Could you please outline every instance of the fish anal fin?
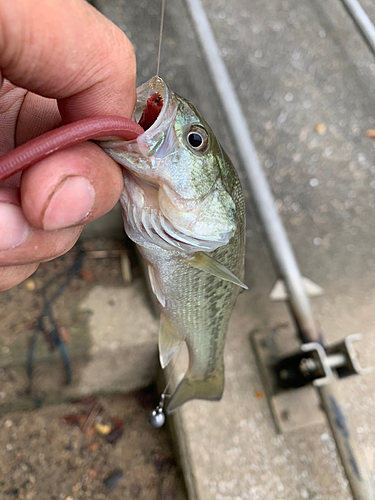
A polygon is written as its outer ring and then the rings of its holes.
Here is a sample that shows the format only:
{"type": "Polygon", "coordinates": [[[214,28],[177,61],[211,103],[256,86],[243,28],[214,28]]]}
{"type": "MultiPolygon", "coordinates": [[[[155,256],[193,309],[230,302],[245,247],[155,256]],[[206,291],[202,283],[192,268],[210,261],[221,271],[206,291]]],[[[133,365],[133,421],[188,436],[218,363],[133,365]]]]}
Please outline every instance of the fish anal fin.
{"type": "Polygon", "coordinates": [[[199,378],[196,378],[192,372],[188,371],[174,392],[169,402],[167,409],[167,413],[169,414],[173,412],[182,405],[187,402],[194,399],[201,399],[213,401],[217,401],[221,399],[224,388],[224,367],[216,370],[208,377],[203,379],[199,378]]]}
{"type": "Polygon", "coordinates": [[[163,369],[167,366],[173,355],[177,350],[182,340],[178,333],[164,313],[161,313],[160,321],[159,336],[159,355],[161,366],[163,369]]]}
{"type": "Polygon", "coordinates": [[[188,264],[201,270],[217,277],[222,280],[230,282],[245,289],[249,288],[243,283],[227,268],[211,257],[205,253],[201,252],[197,252],[191,257],[185,259],[188,264]]]}

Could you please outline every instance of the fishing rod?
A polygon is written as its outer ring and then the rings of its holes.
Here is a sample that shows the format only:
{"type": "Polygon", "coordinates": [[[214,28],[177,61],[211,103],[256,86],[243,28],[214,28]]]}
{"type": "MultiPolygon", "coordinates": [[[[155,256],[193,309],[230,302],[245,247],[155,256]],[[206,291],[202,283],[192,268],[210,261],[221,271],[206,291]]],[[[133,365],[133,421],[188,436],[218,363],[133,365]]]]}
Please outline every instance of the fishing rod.
{"type": "Polygon", "coordinates": [[[362,36],[374,54],[375,54],[375,26],[371,21],[369,17],[358,1],[359,0],[341,0],[341,1],[352,18],[360,32],[362,36]]]}

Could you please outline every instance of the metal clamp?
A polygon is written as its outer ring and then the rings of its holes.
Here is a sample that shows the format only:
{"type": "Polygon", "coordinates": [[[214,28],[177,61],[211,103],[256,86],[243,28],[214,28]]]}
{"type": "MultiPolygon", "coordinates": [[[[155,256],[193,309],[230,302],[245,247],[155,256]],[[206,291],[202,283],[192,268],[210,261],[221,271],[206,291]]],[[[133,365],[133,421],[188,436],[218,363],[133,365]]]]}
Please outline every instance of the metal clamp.
{"type": "Polygon", "coordinates": [[[344,340],[330,346],[325,349],[320,343],[316,342],[305,343],[301,345],[302,352],[296,353],[279,360],[273,367],[277,377],[279,386],[283,388],[301,387],[312,382],[316,387],[320,387],[328,383],[332,377],[332,369],[336,370],[339,377],[341,378],[356,374],[366,374],[372,372],[372,367],[363,368],[360,364],[353,343],[361,339],[362,334],[353,334],[346,337],[344,340]]]}
{"type": "Polygon", "coordinates": [[[362,334],[353,334],[348,336],[342,341],[331,346],[326,351],[321,344],[314,342],[301,345],[301,350],[305,353],[311,353],[311,357],[302,359],[300,365],[300,371],[308,370],[310,374],[321,373],[322,375],[316,378],[314,377],[313,383],[316,387],[320,387],[330,382],[332,375],[332,369],[336,369],[340,378],[356,374],[366,374],[371,372],[373,368],[371,367],[364,368],[360,365],[357,354],[353,346],[353,342],[362,339],[362,334]]]}

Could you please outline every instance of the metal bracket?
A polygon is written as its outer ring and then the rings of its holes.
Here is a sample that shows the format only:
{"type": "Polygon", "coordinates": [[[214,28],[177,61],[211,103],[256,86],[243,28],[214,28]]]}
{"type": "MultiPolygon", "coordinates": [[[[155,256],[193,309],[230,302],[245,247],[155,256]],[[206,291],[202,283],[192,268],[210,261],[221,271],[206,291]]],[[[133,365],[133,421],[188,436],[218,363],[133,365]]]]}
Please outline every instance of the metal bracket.
{"type": "Polygon", "coordinates": [[[345,364],[336,368],[339,375],[342,378],[346,376],[354,374],[365,375],[372,372],[373,368],[372,366],[368,367],[363,367],[360,365],[358,355],[354,348],[353,343],[362,339],[362,334],[358,333],[349,335],[342,341],[333,345],[329,348],[327,348],[327,354],[329,358],[333,354],[339,354],[341,353],[345,355],[346,360],[345,364]]]}
{"type": "Polygon", "coordinates": [[[292,350],[290,340],[286,342],[288,335],[284,327],[280,327],[267,334],[256,332],[252,335],[252,341],[257,359],[264,381],[267,396],[275,422],[279,431],[284,432],[300,427],[324,421],[324,416],[319,407],[320,403],[313,386],[321,387],[331,381],[333,375],[332,370],[336,371],[340,378],[356,374],[366,374],[372,371],[372,367],[364,368],[360,365],[353,343],[361,339],[363,335],[359,334],[348,335],[345,339],[330,346],[326,349],[318,342],[302,344],[300,351],[296,351],[292,354],[286,354],[285,349],[292,350]]]}
{"type": "Polygon", "coordinates": [[[325,419],[324,413],[321,411],[319,398],[315,389],[312,384],[301,386],[292,390],[285,390],[280,387],[279,381],[273,368],[277,360],[286,355],[297,347],[291,326],[282,324],[269,331],[256,331],[251,333],[251,340],[254,352],[261,376],[265,393],[277,431],[281,433],[293,431],[299,428],[324,423],[325,419]]]}
{"type": "Polygon", "coordinates": [[[339,377],[341,378],[356,374],[366,374],[372,371],[372,367],[364,368],[360,365],[357,354],[352,343],[361,339],[362,334],[353,334],[348,336],[344,340],[330,346],[325,349],[320,343],[316,342],[307,343],[301,345],[301,351],[280,359],[273,366],[280,387],[285,388],[283,389],[301,387],[312,382],[317,387],[327,384],[332,379],[332,369],[336,370],[339,377]]]}

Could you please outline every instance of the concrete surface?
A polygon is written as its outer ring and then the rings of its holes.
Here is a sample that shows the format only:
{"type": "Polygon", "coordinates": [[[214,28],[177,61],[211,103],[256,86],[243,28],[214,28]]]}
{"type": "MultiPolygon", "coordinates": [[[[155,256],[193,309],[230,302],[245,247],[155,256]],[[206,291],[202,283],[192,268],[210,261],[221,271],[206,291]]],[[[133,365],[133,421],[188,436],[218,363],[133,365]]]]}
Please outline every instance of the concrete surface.
{"type": "MultiPolygon", "coordinates": [[[[204,1],[205,6],[224,58],[241,99],[255,144],[268,176],[281,214],[298,257],[303,273],[325,288],[325,295],[313,301],[314,311],[328,341],[334,341],[350,333],[362,332],[365,338],[359,350],[366,363],[374,363],[375,277],[374,223],[375,195],[375,143],[364,135],[367,128],[374,128],[375,61],[339,1],[256,0],[204,1]]],[[[249,341],[249,332],[255,329],[266,330],[290,322],[285,305],[269,303],[266,297],[276,278],[245,183],[244,188],[248,203],[248,240],[246,260],[246,281],[251,289],[240,296],[231,324],[226,352],[226,390],[222,402],[217,404],[197,402],[189,403],[176,415],[176,424],[191,498],[223,500],[329,499],[347,500],[351,497],[327,426],[323,424],[277,436],[266,400],[257,398],[254,391],[263,390],[249,341]]],[[[167,2],[161,73],[173,88],[196,104],[233,156],[231,139],[216,103],[215,95],[182,2],[167,2]]],[[[96,4],[130,36],[137,52],[139,83],[155,73],[160,10],[159,2],[142,0],[135,2],[97,0],[96,4]]],[[[374,460],[375,374],[343,381],[341,386],[372,468],[374,460]]],[[[375,4],[364,0],[363,4],[375,21],[375,4]]]]}
{"type": "Polygon", "coordinates": [[[90,360],[81,371],[79,383],[76,389],[80,394],[88,395],[99,392],[120,392],[124,393],[148,386],[153,382],[156,376],[158,364],[157,343],[158,324],[145,303],[143,290],[144,284],[142,280],[137,280],[133,285],[125,288],[113,288],[97,286],[91,290],[89,294],[80,305],[81,310],[90,311],[89,328],[91,341],[89,354],[90,360]]]}
{"type": "MultiPolygon", "coordinates": [[[[119,255],[124,255],[124,247],[114,241],[110,244],[121,248],[109,250],[108,243],[98,241],[85,242],[84,246],[87,251],[82,270],[65,292],[51,306],[61,336],[65,339],[72,368],[72,384],[65,385],[65,373],[59,349],[52,350],[41,333],[35,345],[33,368],[33,393],[43,405],[60,403],[98,393],[125,393],[146,387],[153,383],[158,373],[157,334],[158,322],[152,313],[144,282],[137,267],[133,267],[133,281],[124,286],[119,255]],[[90,252],[94,252],[117,252],[117,257],[92,258],[90,252]]],[[[14,411],[34,410],[36,401],[28,392],[28,379],[25,367],[30,340],[43,308],[42,289],[46,282],[55,282],[46,293],[47,298],[63,282],[58,276],[65,278],[67,271],[75,261],[77,253],[73,251],[53,262],[43,264],[31,279],[1,296],[0,305],[1,340],[0,345],[0,415],[14,411]]],[[[45,329],[49,329],[49,322],[44,318],[45,329]]]]}
{"type": "Polygon", "coordinates": [[[5,500],[122,500],[126,499],[151,500],[186,500],[182,476],[174,457],[172,444],[167,428],[156,430],[147,425],[148,415],[153,404],[154,394],[148,390],[131,394],[94,398],[87,404],[62,404],[25,413],[13,413],[0,417],[0,499],[5,500]],[[122,428],[123,434],[117,433],[118,440],[114,443],[98,431],[99,425],[113,427],[113,417],[122,428]],[[78,415],[81,425],[67,425],[73,419],[78,415]],[[99,422],[91,418],[100,410],[99,422]]]}

